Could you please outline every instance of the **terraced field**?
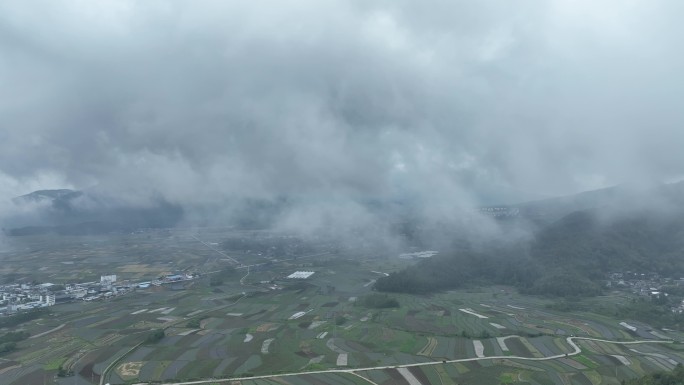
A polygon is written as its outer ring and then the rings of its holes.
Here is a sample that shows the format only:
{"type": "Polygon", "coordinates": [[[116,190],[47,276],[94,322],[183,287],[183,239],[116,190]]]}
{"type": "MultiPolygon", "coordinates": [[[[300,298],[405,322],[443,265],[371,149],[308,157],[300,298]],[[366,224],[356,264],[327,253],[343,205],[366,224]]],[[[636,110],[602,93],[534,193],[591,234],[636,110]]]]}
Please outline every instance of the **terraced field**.
{"type": "MultiPolygon", "coordinates": [[[[401,304],[400,308],[374,309],[360,306],[357,299],[373,292],[369,282],[410,262],[344,255],[299,261],[293,261],[255,269],[217,286],[210,286],[208,278],[185,290],[144,290],[106,302],[76,303],[51,307],[51,315],[21,326],[36,337],[22,342],[18,351],[0,359],[0,384],[62,383],[66,384],[124,383],[154,381],[179,382],[196,379],[241,377],[240,384],[369,384],[453,384],[462,383],[495,384],[505,383],[552,384],[609,384],[657,370],[667,370],[684,361],[684,348],[679,344],[622,345],[596,341],[578,341],[582,354],[572,355],[574,349],[566,340],[571,336],[619,341],[683,339],[682,333],[650,329],[649,325],[582,312],[559,312],[548,310],[549,300],[518,295],[508,287],[498,287],[449,292],[428,296],[395,296],[401,304]],[[351,372],[305,374],[278,378],[251,379],[247,377],[320,370],[355,370],[351,372]],[[316,271],[310,279],[297,282],[279,279],[297,269],[316,271]],[[165,329],[164,339],[146,344],[145,339],[153,329],[165,329]],[[59,365],[76,373],[74,377],[54,378],[59,365]],[[638,327],[633,333],[619,324],[624,321],[638,327]],[[398,366],[434,362],[430,365],[402,368],[398,366]]],[[[191,243],[180,234],[174,242],[185,250],[191,243]]],[[[153,243],[133,237],[136,242],[153,243]]]]}

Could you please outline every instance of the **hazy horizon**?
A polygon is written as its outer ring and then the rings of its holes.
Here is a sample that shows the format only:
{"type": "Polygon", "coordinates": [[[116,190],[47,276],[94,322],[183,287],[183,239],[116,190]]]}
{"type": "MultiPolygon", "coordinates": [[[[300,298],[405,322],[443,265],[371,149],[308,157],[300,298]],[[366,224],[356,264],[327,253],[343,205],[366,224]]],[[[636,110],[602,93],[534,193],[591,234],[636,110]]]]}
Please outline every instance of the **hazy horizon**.
{"type": "Polygon", "coordinates": [[[0,214],[13,213],[9,199],[39,189],[66,188],[104,192],[126,204],[145,206],[160,198],[174,205],[218,205],[246,199],[273,201],[287,195],[303,205],[280,221],[293,223],[343,217],[342,223],[373,217],[359,202],[409,199],[419,201],[424,217],[443,216],[480,204],[507,203],[564,195],[626,183],[673,181],[684,177],[684,142],[681,67],[684,57],[678,50],[684,35],[677,16],[684,5],[675,1],[592,1],[506,2],[498,1],[422,3],[407,1],[260,2],[183,1],[49,1],[9,2],[0,4],[0,83],[2,87],[0,136],[0,214]]]}

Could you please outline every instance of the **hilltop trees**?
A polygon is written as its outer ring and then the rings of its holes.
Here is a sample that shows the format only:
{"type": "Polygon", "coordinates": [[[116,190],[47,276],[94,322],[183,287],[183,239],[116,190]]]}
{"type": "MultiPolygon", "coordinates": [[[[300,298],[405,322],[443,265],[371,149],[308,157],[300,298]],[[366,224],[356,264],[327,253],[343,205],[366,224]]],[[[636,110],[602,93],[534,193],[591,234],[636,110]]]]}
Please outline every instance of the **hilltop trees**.
{"type": "Polygon", "coordinates": [[[565,297],[584,297],[600,294],[603,280],[608,272],[629,270],[657,272],[665,276],[682,276],[684,272],[684,260],[680,257],[684,251],[681,235],[684,231],[684,209],[665,214],[637,211],[610,216],[598,210],[585,210],[572,213],[538,231],[533,238],[501,246],[481,246],[476,251],[470,250],[442,254],[420,262],[404,270],[379,279],[374,288],[380,291],[416,293],[425,293],[481,284],[503,284],[517,286],[523,293],[565,297]]]}
{"type": "Polygon", "coordinates": [[[464,287],[469,285],[490,283],[514,285],[523,288],[530,288],[539,275],[538,268],[533,264],[517,250],[513,249],[507,253],[501,252],[482,253],[468,252],[463,252],[451,255],[444,254],[422,261],[413,267],[391,274],[389,276],[378,279],[374,287],[377,291],[412,293],[419,294],[464,287]]]}

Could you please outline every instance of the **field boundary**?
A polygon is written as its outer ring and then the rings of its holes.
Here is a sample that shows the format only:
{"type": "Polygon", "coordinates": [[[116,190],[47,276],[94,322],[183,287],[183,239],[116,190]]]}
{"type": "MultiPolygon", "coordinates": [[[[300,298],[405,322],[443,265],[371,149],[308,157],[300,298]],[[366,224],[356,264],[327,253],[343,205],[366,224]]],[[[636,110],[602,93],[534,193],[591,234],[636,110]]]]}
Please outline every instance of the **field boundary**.
{"type": "MultiPolygon", "coordinates": [[[[566,342],[575,350],[572,352],[544,357],[499,356],[476,357],[459,359],[435,361],[406,364],[393,365],[348,369],[335,369],[286,373],[245,377],[221,378],[212,378],[204,380],[200,380],[181,382],[155,382],[155,384],[174,385],[196,385],[219,382],[236,381],[245,381],[259,379],[265,379],[287,377],[310,374],[334,374],[338,373],[355,374],[361,372],[375,370],[394,369],[438,365],[452,363],[505,359],[510,360],[539,361],[546,361],[569,357],[580,354],[582,351],[575,341],[584,340],[625,345],[654,343],[659,344],[671,344],[676,341],[670,340],[665,341],[653,340],[621,341],[615,341],[586,337],[567,337],[566,342]]],[[[148,385],[152,383],[142,382],[135,385],[148,385]]]]}

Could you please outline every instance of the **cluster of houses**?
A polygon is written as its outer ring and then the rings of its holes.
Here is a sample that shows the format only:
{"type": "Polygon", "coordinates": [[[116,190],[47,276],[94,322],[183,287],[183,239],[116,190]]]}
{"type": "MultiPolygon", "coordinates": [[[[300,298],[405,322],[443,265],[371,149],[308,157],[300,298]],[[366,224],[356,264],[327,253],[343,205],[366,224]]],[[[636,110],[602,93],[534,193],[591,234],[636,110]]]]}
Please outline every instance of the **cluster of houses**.
{"type": "Polygon", "coordinates": [[[53,306],[56,302],[56,294],[48,290],[53,284],[27,285],[29,284],[13,284],[9,285],[0,286],[0,312],[5,313],[13,313],[22,310],[27,310],[39,307],[53,306]]]}
{"type": "Polygon", "coordinates": [[[58,304],[70,302],[77,300],[92,301],[124,294],[133,290],[133,284],[126,282],[118,283],[115,275],[103,275],[99,282],[91,282],[60,285],[49,283],[31,284],[27,283],[0,285],[0,313],[7,314],[12,314],[19,311],[51,306],[58,304]]]}
{"type": "Polygon", "coordinates": [[[635,294],[646,296],[657,296],[661,295],[661,290],[663,286],[670,285],[684,285],[684,279],[678,279],[665,278],[656,273],[638,273],[629,271],[627,272],[618,272],[610,273],[606,286],[610,288],[627,289],[635,294]]]}
{"type": "Polygon", "coordinates": [[[158,279],[152,281],[148,281],[137,283],[136,287],[140,289],[145,289],[151,286],[159,286],[164,285],[171,284],[173,288],[186,281],[190,281],[200,276],[197,274],[192,274],[170,273],[166,273],[161,275],[158,279]]]}
{"type": "MultiPolygon", "coordinates": [[[[667,297],[668,293],[662,290],[667,286],[671,287],[676,286],[684,287],[684,278],[670,278],[662,277],[656,273],[617,272],[609,274],[609,279],[607,283],[607,287],[612,288],[629,290],[634,294],[646,297],[656,298],[667,297]]],[[[674,313],[684,313],[684,299],[682,302],[674,305],[670,310],[674,313]]]]}
{"type": "Polygon", "coordinates": [[[116,275],[102,275],[99,281],[61,285],[50,283],[30,284],[26,283],[16,284],[0,285],[0,315],[9,315],[21,311],[44,307],[81,300],[86,301],[102,300],[126,294],[137,289],[149,289],[150,285],[159,286],[166,284],[178,284],[198,277],[194,274],[184,274],[168,273],[161,276],[156,280],[149,282],[142,282],[118,281],[116,275]]]}
{"type": "Polygon", "coordinates": [[[520,209],[516,207],[482,207],[476,210],[483,215],[499,218],[508,217],[517,217],[520,213],[520,209]]]}

